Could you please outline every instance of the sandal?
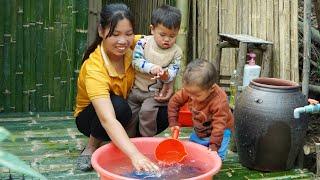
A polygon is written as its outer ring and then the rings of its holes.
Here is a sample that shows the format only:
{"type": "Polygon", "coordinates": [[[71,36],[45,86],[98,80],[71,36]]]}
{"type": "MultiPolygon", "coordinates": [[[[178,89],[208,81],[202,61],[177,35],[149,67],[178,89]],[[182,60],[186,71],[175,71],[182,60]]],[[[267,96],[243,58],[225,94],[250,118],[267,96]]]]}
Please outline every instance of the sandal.
{"type": "Polygon", "coordinates": [[[91,155],[80,155],[77,159],[76,163],[77,163],[76,165],[77,169],[85,172],[87,171],[91,171],[93,168],[91,162],[91,155]]]}

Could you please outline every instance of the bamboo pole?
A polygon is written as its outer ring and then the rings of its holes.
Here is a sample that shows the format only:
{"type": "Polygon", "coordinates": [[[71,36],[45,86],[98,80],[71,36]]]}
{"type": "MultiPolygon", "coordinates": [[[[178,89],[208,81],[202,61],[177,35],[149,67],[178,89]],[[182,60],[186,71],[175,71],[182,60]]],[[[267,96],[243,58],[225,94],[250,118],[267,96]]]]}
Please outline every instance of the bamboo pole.
{"type": "Polygon", "coordinates": [[[181,60],[179,75],[178,73],[175,83],[175,85],[176,89],[180,89],[182,85],[182,74],[186,66],[188,60],[187,57],[188,51],[187,47],[188,43],[187,38],[188,40],[188,30],[189,20],[188,22],[189,16],[189,0],[177,0],[176,2],[176,6],[181,10],[182,18],[181,16],[181,21],[180,30],[177,38],[177,42],[176,43],[180,46],[181,50],[182,48],[183,56],[181,60]]]}
{"type": "Polygon", "coordinates": [[[69,11],[70,7],[72,7],[72,1],[70,0],[64,0],[66,1],[62,1],[61,7],[62,11],[61,16],[61,22],[62,22],[61,26],[62,36],[59,51],[59,57],[61,62],[60,69],[60,77],[61,75],[60,86],[61,91],[60,93],[60,97],[58,101],[61,103],[59,108],[58,111],[66,111],[69,97],[68,98],[69,93],[68,90],[69,90],[68,86],[69,78],[71,72],[69,69],[69,62],[71,59],[70,55],[68,50],[72,47],[70,47],[70,43],[72,40],[72,34],[70,30],[71,30],[72,20],[71,11],[69,11]]]}
{"type": "Polygon", "coordinates": [[[61,109],[61,101],[60,103],[61,98],[61,94],[63,91],[60,85],[61,77],[60,72],[61,74],[61,66],[62,62],[61,53],[62,50],[60,46],[62,41],[62,27],[61,29],[62,24],[61,20],[62,14],[62,1],[60,0],[54,0],[53,3],[53,8],[54,14],[53,12],[54,17],[53,22],[53,52],[53,58],[51,62],[52,66],[51,70],[53,75],[53,89],[50,89],[50,94],[53,94],[52,105],[51,109],[53,110],[51,111],[60,111],[61,109]]]}
{"type": "Polygon", "coordinates": [[[36,14],[36,53],[35,66],[36,72],[35,70],[36,81],[35,88],[36,92],[35,93],[35,98],[36,106],[35,104],[36,111],[40,112],[43,111],[44,104],[43,103],[43,97],[42,99],[43,94],[43,90],[44,76],[43,78],[44,73],[45,67],[44,67],[46,59],[44,55],[45,51],[43,47],[44,43],[44,23],[43,19],[45,15],[44,8],[44,1],[40,1],[35,4],[35,8],[37,9],[36,14]]]}
{"type": "MultiPolygon", "coordinates": [[[[3,71],[4,61],[4,53],[3,55],[4,49],[4,43],[3,39],[4,35],[4,26],[0,26],[0,76],[3,77],[4,77],[3,71]]],[[[4,24],[5,20],[5,6],[0,6],[0,24],[4,24]]],[[[4,89],[4,78],[0,78],[0,98],[3,99],[4,99],[4,93],[3,95],[4,89]]],[[[4,110],[4,102],[6,101],[0,101],[0,112],[3,112],[4,110]]]]}
{"type": "Polygon", "coordinates": [[[10,53],[10,87],[11,91],[10,98],[10,112],[15,112],[16,110],[16,103],[17,105],[16,98],[16,93],[17,95],[15,79],[16,65],[16,56],[15,58],[16,52],[16,42],[17,22],[17,13],[16,15],[17,9],[17,4],[16,0],[11,0],[10,3],[10,10],[11,8],[10,16],[11,30],[10,28],[11,35],[10,48],[11,46],[10,53]]]}
{"type": "Polygon", "coordinates": [[[12,93],[10,85],[10,58],[11,42],[10,44],[11,38],[11,32],[10,34],[11,26],[11,22],[7,20],[10,19],[11,12],[10,5],[10,0],[6,0],[4,3],[5,9],[4,8],[5,12],[4,17],[5,18],[4,23],[4,33],[3,37],[4,41],[3,57],[4,55],[3,67],[2,71],[4,72],[3,75],[3,90],[4,91],[0,92],[4,94],[4,109],[5,111],[9,111],[11,102],[10,101],[10,94],[12,93]]]}
{"type": "MultiPolygon", "coordinates": [[[[81,65],[83,54],[85,51],[87,47],[86,43],[87,41],[86,36],[87,38],[87,21],[83,21],[83,19],[87,19],[88,13],[87,6],[88,8],[88,2],[86,1],[74,1],[76,6],[75,7],[75,14],[76,22],[75,27],[76,25],[75,34],[75,47],[74,51],[75,55],[75,60],[73,65],[74,67],[74,87],[78,87],[76,86],[79,70],[81,65]]],[[[76,93],[76,88],[74,93],[75,95],[76,93]]]]}
{"type": "Polygon", "coordinates": [[[23,15],[23,29],[24,43],[23,41],[24,47],[22,48],[26,51],[23,52],[23,73],[24,71],[23,80],[23,91],[24,95],[23,102],[24,102],[23,111],[28,112],[30,111],[30,105],[29,107],[30,102],[30,98],[31,80],[31,71],[30,73],[31,67],[31,51],[26,50],[30,48],[31,35],[30,37],[30,18],[31,14],[30,1],[24,1],[23,4],[23,10],[24,8],[23,15]]]}
{"type": "Polygon", "coordinates": [[[311,23],[311,0],[304,0],[304,33],[303,37],[304,41],[303,43],[304,47],[303,62],[303,70],[302,89],[302,93],[307,97],[308,97],[309,89],[309,81],[310,65],[310,61],[311,53],[310,55],[311,49],[310,51],[311,41],[311,35],[310,31],[311,23]]]}
{"type": "Polygon", "coordinates": [[[17,52],[15,58],[16,56],[16,68],[15,72],[16,76],[16,82],[15,80],[16,86],[16,100],[17,98],[16,105],[16,111],[18,112],[22,112],[23,110],[23,105],[24,101],[22,101],[24,96],[23,95],[23,57],[24,51],[23,46],[24,42],[23,31],[23,0],[17,0],[17,32],[16,39],[17,39],[16,43],[17,52]]]}
{"type": "MultiPolygon", "coordinates": [[[[75,44],[75,20],[74,9],[75,5],[73,0],[69,0],[68,3],[68,9],[67,13],[68,17],[67,21],[69,22],[68,25],[67,29],[68,31],[69,41],[67,41],[67,60],[66,58],[67,66],[67,72],[66,77],[67,85],[66,104],[65,111],[72,111],[72,107],[74,103],[74,93],[73,95],[74,90],[72,89],[77,88],[73,86],[73,82],[74,80],[72,75],[73,69],[74,56],[73,51],[75,44]]],[[[101,3],[100,5],[100,10],[101,8],[101,3]]]]}
{"type": "Polygon", "coordinates": [[[36,68],[35,69],[36,63],[35,64],[36,51],[36,40],[37,36],[36,31],[36,11],[34,10],[36,6],[36,0],[30,0],[30,4],[29,6],[30,10],[29,15],[29,29],[30,41],[28,42],[30,50],[29,72],[30,74],[28,78],[29,82],[28,90],[29,94],[29,111],[33,112],[36,111],[36,98],[35,94],[36,90],[36,72],[35,74],[36,68]]]}
{"type": "Polygon", "coordinates": [[[54,39],[53,28],[54,17],[53,14],[53,4],[52,0],[45,1],[46,3],[44,11],[45,12],[47,12],[45,18],[45,29],[44,27],[46,40],[45,39],[46,58],[45,75],[44,73],[45,78],[44,85],[43,84],[44,89],[44,93],[42,97],[43,99],[44,107],[44,111],[50,111],[52,108],[52,103],[53,93],[51,93],[53,90],[53,69],[52,71],[53,63],[53,52],[54,54],[53,43],[55,41],[51,41],[54,39]]]}

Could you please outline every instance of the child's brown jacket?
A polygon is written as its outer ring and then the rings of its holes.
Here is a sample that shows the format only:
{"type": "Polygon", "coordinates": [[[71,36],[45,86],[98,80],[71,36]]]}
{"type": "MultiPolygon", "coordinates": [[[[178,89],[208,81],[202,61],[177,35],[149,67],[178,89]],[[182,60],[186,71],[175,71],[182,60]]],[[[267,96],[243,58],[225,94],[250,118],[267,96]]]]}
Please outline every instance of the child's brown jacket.
{"type": "Polygon", "coordinates": [[[170,127],[175,126],[181,126],[178,122],[179,109],[186,103],[187,103],[189,109],[192,113],[192,120],[194,129],[197,135],[201,138],[210,137],[210,148],[215,151],[216,151],[220,148],[223,136],[223,133],[226,128],[228,128],[234,132],[234,118],[229,106],[226,93],[217,85],[215,85],[214,90],[204,102],[198,103],[193,102],[187,94],[184,89],[177,91],[170,100],[168,106],[168,118],[170,127]]]}

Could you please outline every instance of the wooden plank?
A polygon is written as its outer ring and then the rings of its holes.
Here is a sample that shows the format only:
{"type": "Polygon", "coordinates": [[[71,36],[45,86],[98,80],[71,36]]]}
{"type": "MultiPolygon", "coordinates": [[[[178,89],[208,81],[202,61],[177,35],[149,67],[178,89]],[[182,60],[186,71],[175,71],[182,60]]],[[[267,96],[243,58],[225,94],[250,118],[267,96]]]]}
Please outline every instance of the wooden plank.
{"type": "Polygon", "coordinates": [[[197,30],[198,38],[198,57],[194,57],[196,58],[203,57],[203,40],[204,36],[203,38],[204,33],[203,28],[204,30],[203,24],[204,22],[203,13],[204,12],[203,5],[204,7],[203,2],[205,1],[201,0],[197,0],[198,8],[198,32],[197,30]]]}
{"type": "Polygon", "coordinates": [[[243,0],[242,11],[242,15],[241,28],[242,26],[241,30],[241,34],[249,34],[250,32],[250,28],[249,13],[249,4],[250,2],[246,0],[243,0]]]}
{"type": "Polygon", "coordinates": [[[299,81],[299,47],[298,38],[299,40],[298,33],[298,1],[291,1],[290,4],[291,14],[290,18],[291,16],[290,22],[291,20],[290,35],[291,43],[290,41],[291,49],[291,60],[290,58],[291,63],[291,67],[292,71],[291,76],[291,80],[298,83],[299,81]]]}
{"type": "Polygon", "coordinates": [[[263,54],[262,60],[261,75],[263,77],[270,77],[270,75],[272,55],[273,46],[269,44],[268,46],[267,44],[267,48],[263,54]]]}
{"type": "Polygon", "coordinates": [[[242,0],[237,0],[236,2],[237,6],[237,10],[236,23],[236,28],[237,32],[235,33],[240,34],[241,34],[242,30],[241,27],[242,11],[242,7],[241,9],[242,4],[242,0]]]}
{"type": "Polygon", "coordinates": [[[279,41],[280,47],[279,45],[280,59],[280,78],[290,80],[290,77],[291,69],[289,58],[290,60],[290,33],[289,35],[288,31],[290,28],[290,24],[289,0],[279,0],[279,35],[280,33],[279,41]]]}
{"type": "MultiPolygon", "coordinates": [[[[231,36],[236,33],[236,28],[237,8],[237,4],[230,1],[222,1],[221,5],[224,11],[223,16],[224,21],[221,23],[225,24],[221,32],[225,34],[226,33],[230,34],[230,35],[231,36]]],[[[220,75],[230,75],[233,71],[235,68],[235,61],[236,63],[235,54],[236,52],[234,48],[230,49],[223,49],[222,56],[221,69],[220,67],[221,72],[220,75]]],[[[226,36],[230,36],[228,35],[226,35],[226,36]]]]}
{"type": "Polygon", "coordinates": [[[258,37],[258,33],[259,21],[258,10],[257,2],[259,1],[256,0],[251,0],[251,9],[252,7],[251,14],[251,35],[257,37],[258,37]]]}
{"type": "Polygon", "coordinates": [[[273,28],[274,34],[274,44],[273,61],[273,77],[280,78],[280,54],[279,49],[280,51],[279,35],[280,37],[279,30],[279,1],[281,0],[274,0],[274,30],[273,28]]]}
{"type": "Polygon", "coordinates": [[[197,57],[197,43],[198,45],[197,36],[197,1],[195,0],[191,0],[192,2],[192,56],[193,58],[197,57]]]}
{"type": "Polygon", "coordinates": [[[237,66],[237,80],[238,84],[242,85],[243,78],[243,74],[244,68],[246,62],[247,48],[247,43],[241,42],[240,42],[239,46],[239,50],[237,66]]]}
{"type": "MultiPolygon", "coordinates": [[[[271,41],[274,45],[274,7],[273,0],[267,0],[266,3],[266,39],[267,41],[271,41]]],[[[273,52],[274,52],[275,47],[273,44],[271,51],[270,63],[269,68],[270,71],[269,72],[267,75],[269,77],[273,77],[272,66],[274,62],[273,52]]]]}
{"type": "Polygon", "coordinates": [[[209,9],[208,2],[209,4],[208,0],[206,0],[203,2],[204,16],[203,14],[204,21],[203,19],[204,25],[204,29],[203,46],[203,55],[202,57],[208,60],[210,60],[208,56],[209,55],[208,50],[209,52],[208,44],[209,46],[209,32],[208,28],[209,29],[208,25],[209,17],[209,9]]]}
{"type": "MultiPolygon", "coordinates": [[[[228,3],[229,1],[220,0],[220,15],[219,13],[220,18],[219,23],[220,21],[220,33],[233,33],[231,32],[230,31],[230,26],[229,17],[230,19],[228,12],[230,7],[228,7],[228,3]]],[[[227,49],[223,48],[221,52],[220,70],[219,75],[223,75],[227,73],[228,66],[230,59],[230,49],[227,49]]]]}
{"type": "Polygon", "coordinates": [[[258,37],[262,39],[266,39],[267,35],[267,1],[265,0],[260,0],[259,2],[260,9],[259,14],[260,12],[259,20],[260,18],[259,32],[260,32],[258,37]]]}
{"type": "Polygon", "coordinates": [[[87,2],[89,3],[88,10],[88,26],[87,43],[90,44],[94,42],[96,34],[97,30],[97,25],[99,24],[100,12],[102,7],[102,3],[101,0],[91,0],[87,2]]]}

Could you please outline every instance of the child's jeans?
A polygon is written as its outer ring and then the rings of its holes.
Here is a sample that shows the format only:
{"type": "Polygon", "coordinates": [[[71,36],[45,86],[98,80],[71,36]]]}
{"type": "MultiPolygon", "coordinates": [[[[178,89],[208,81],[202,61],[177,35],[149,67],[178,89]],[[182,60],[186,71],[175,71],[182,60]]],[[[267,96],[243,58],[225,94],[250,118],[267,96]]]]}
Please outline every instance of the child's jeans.
{"type": "MultiPolygon", "coordinates": [[[[225,159],[228,147],[231,137],[231,130],[229,129],[225,129],[224,132],[223,138],[221,144],[221,146],[218,150],[218,154],[223,161],[225,159]]],[[[197,136],[195,132],[192,132],[189,139],[191,141],[202,145],[205,146],[209,147],[209,143],[210,143],[209,137],[205,138],[201,138],[197,136]]]]}

